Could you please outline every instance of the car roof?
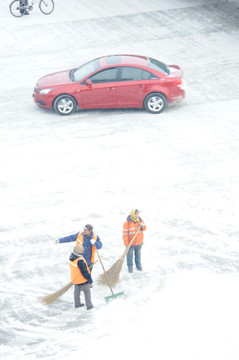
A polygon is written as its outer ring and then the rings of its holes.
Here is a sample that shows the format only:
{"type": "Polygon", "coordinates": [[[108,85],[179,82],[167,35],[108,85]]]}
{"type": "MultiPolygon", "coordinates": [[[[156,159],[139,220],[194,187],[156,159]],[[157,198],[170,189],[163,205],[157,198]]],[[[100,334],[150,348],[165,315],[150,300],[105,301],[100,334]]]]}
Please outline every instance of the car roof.
{"type": "Polygon", "coordinates": [[[148,66],[149,62],[148,58],[144,56],[133,55],[123,54],[120,54],[116,55],[111,55],[100,57],[99,60],[100,67],[103,67],[111,65],[120,65],[118,64],[127,65],[133,65],[144,66],[148,66]]]}

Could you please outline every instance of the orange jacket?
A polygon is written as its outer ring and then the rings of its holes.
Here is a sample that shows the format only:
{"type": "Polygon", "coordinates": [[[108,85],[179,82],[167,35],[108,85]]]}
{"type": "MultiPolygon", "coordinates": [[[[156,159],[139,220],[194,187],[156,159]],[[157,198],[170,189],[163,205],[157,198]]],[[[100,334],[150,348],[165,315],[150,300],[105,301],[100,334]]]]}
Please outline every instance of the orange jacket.
{"type": "MultiPolygon", "coordinates": [[[[80,245],[79,244],[84,246],[84,234],[83,232],[79,232],[79,233],[76,240],[76,245],[80,245]]],[[[91,261],[92,265],[95,261],[95,257],[96,251],[95,245],[92,245],[91,261]]],[[[97,240],[97,235],[95,234],[93,234],[93,238],[96,242],[97,240]]]]}
{"type": "Polygon", "coordinates": [[[123,227],[123,237],[124,245],[128,245],[138,230],[140,226],[140,223],[144,225],[143,229],[141,230],[140,230],[132,244],[133,245],[139,245],[143,244],[144,235],[143,231],[147,230],[146,229],[146,227],[142,219],[140,217],[140,222],[135,222],[131,220],[130,216],[128,216],[126,221],[124,222],[123,227]]]}
{"type": "Polygon", "coordinates": [[[82,274],[77,264],[79,259],[83,260],[85,263],[88,271],[90,274],[90,271],[86,262],[83,256],[79,256],[79,258],[77,258],[73,261],[70,260],[69,263],[70,268],[71,272],[71,282],[74,284],[83,284],[87,282],[88,281],[82,274]]]}

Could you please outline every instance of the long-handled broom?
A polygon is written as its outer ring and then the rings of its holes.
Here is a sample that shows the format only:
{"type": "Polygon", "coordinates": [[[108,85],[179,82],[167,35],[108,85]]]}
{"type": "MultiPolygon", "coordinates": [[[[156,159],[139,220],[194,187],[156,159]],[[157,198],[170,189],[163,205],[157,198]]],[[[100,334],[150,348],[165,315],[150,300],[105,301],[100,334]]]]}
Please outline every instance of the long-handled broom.
{"type": "Polygon", "coordinates": [[[99,277],[97,282],[102,285],[107,285],[109,280],[111,286],[115,286],[118,282],[119,281],[119,277],[122,267],[124,260],[132,244],[140,230],[140,228],[139,228],[132,239],[129,244],[126,248],[123,254],[120,259],[119,259],[114,263],[110,269],[109,269],[103,274],[99,277]],[[108,282],[107,280],[108,278],[108,282]]]}
{"type": "MultiPolygon", "coordinates": [[[[63,287],[59,290],[51,294],[41,297],[40,296],[40,300],[46,305],[49,305],[53,303],[61,296],[70,289],[73,284],[74,283],[70,282],[68,284],[63,287]]],[[[91,268],[96,262],[100,260],[100,258],[93,263],[89,268],[91,268]]]]}
{"type": "Polygon", "coordinates": [[[114,294],[113,289],[112,291],[112,287],[107,275],[102,261],[99,255],[99,253],[96,247],[96,253],[97,251],[98,258],[100,261],[103,271],[106,282],[108,285],[111,291],[111,295],[105,297],[105,301],[108,302],[113,299],[119,297],[123,296],[124,294],[124,292],[122,292],[114,294]]]}

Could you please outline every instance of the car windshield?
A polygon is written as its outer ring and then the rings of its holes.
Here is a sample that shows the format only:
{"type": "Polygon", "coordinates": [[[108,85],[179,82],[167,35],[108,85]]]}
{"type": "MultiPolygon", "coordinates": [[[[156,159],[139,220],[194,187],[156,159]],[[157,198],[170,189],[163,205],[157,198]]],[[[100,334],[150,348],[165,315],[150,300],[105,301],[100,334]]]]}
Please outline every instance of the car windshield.
{"type": "Polygon", "coordinates": [[[169,75],[170,71],[169,67],[166,64],[154,59],[150,58],[148,58],[149,62],[149,68],[151,68],[164,73],[165,74],[169,75]]]}
{"type": "Polygon", "coordinates": [[[70,75],[70,77],[73,82],[77,82],[81,80],[92,73],[93,72],[99,69],[100,69],[99,60],[97,59],[95,59],[83,65],[78,68],[71,70],[70,75]]]}

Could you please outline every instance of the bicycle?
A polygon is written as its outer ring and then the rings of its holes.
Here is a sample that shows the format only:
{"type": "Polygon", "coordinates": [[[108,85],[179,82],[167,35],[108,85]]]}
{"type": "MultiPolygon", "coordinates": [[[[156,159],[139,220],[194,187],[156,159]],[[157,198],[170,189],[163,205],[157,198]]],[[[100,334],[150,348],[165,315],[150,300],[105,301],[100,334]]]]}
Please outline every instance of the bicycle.
{"type": "MultiPolygon", "coordinates": [[[[9,6],[11,14],[16,17],[22,17],[25,13],[33,10],[33,5],[38,1],[36,0],[32,0],[28,1],[24,0],[15,0],[11,2],[9,6]]],[[[52,0],[39,0],[39,3],[38,3],[40,11],[44,14],[47,15],[52,13],[54,9],[54,1],[52,0]]]]}

